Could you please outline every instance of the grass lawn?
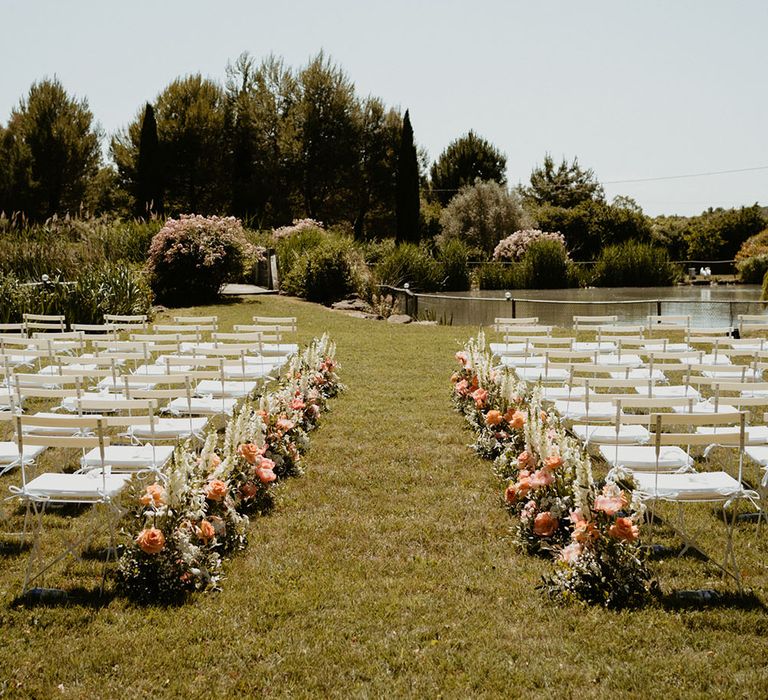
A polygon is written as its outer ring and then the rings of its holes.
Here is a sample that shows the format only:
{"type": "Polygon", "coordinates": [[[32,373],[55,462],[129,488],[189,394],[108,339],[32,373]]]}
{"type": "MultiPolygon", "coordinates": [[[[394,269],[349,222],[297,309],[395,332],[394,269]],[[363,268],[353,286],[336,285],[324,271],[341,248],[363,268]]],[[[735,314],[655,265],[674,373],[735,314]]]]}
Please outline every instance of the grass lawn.
{"type": "MultiPolygon", "coordinates": [[[[302,343],[327,330],[336,342],[347,392],[335,400],[312,439],[304,477],[285,483],[276,512],[252,522],[248,550],[228,562],[222,593],[195,597],[178,608],[141,608],[108,596],[103,604],[24,607],[11,604],[21,585],[25,556],[8,543],[0,551],[0,697],[127,698],[264,696],[365,697],[373,696],[458,697],[560,695],[564,697],[768,696],[768,617],[765,608],[767,534],[749,523],[738,526],[737,544],[753,596],[732,596],[711,607],[672,608],[659,602],[642,611],[617,613],[580,607],[554,608],[534,588],[552,564],[517,552],[509,534],[510,520],[501,505],[501,484],[467,446],[473,437],[451,407],[449,392],[454,353],[476,328],[401,326],[352,318],[289,298],[264,298],[192,311],[219,315],[223,327],[258,314],[297,315],[302,343]]],[[[711,565],[686,556],[652,563],[664,589],[711,587],[735,590],[711,565]]],[[[88,514],[52,517],[54,539],[88,522],[88,514]]],[[[692,522],[701,530],[722,538],[725,529],[706,508],[692,522]]],[[[13,474],[0,479],[2,491],[20,478],[13,474]]],[[[84,564],[63,571],[81,574],[84,564]]]]}

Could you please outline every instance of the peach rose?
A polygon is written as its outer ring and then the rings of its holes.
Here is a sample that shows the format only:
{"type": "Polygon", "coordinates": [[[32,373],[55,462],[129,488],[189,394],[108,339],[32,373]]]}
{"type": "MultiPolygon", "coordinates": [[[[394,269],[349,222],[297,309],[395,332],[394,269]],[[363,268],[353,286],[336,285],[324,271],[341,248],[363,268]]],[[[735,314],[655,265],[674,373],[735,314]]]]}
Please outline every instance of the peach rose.
{"type": "Polygon", "coordinates": [[[141,549],[145,553],[153,555],[159,553],[165,547],[165,537],[161,530],[153,527],[141,531],[137,537],[136,542],[141,549]]]}
{"type": "Polygon", "coordinates": [[[468,382],[464,379],[456,383],[455,390],[458,395],[462,396],[466,396],[469,392],[469,386],[468,382]]]}
{"type": "Polygon", "coordinates": [[[488,395],[488,391],[481,388],[479,388],[472,392],[471,397],[474,401],[477,408],[483,408],[487,400],[488,395]]]}
{"type": "Polygon", "coordinates": [[[532,455],[527,451],[523,451],[517,458],[518,466],[522,468],[528,465],[532,460],[532,455]]]}
{"type": "Polygon", "coordinates": [[[257,467],[255,470],[256,475],[262,483],[270,483],[276,480],[277,477],[272,469],[263,467],[257,467]]]}
{"type": "Polygon", "coordinates": [[[456,372],[454,372],[451,376],[451,381],[454,385],[455,384],[458,382],[459,378],[460,375],[456,372]]]}
{"type": "Polygon", "coordinates": [[[294,428],[294,423],[290,420],[286,418],[279,418],[276,422],[276,427],[278,431],[287,432],[294,428]]]}
{"type": "Polygon", "coordinates": [[[639,529],[630,518],[624,517],[618,517],[615,522],[608,530],[608,534],[612,537],[629,541],[633,541],[637,539],[639,535],[639,529]]]}
{"type": "Polygon", "coordinates": [[[212,501],[220,501],[227,496],[228,488],[226,482],[218,479],[212,479],[205,485],[204,490],[207,498],[212,501]]]}
{"type": "Polygon", "coordinates": [[[513,482],[506,487],[504,495],[505,502],[509,505],[513,505],[517,500],[517,485],[513,482]]]}
{"type": "Polygon", "coordinates": [[[578,542],[573,542],[560,551],[559,559],[564,562],[568,563],[572,563],[576,561],[580,555],[583,549],[582,545],[578,542]]]}
{"type": "Polygon", "coordinates": [[[294,398],[291,402],[290,406],[292,410],[299,411],[305,409],[305,402],[300,398],[294,398]]]}
{"type": "Polygon", "coordinates": [[[466,367],[468,363],[468,357],[467,353],[463,351],[455,352],[455,359],[464,367],[466,367]]]}
{"type": "Polygon", "coordinates": [[[549,470],[554,470],[562,466],[563,462],[562,457],[556,453],[552,453],[545,461],[545,465],[549,470]]]}
{"type": "Polygon", "coordinates": [[[572,534],[572,539],[576,542],[582,544],[593,541],[599,537],[599,533],[594,523],[594,522],[582,519],[574,523],[572,534]]]}
{"type": "Polygon", "coordinates": [[[215,535],[215,531],[213,525],[207,520],[202,520],[196,531],[197,536],[206,543],[212,539],[215,535]]]}
{"type": "Polygon", "coordinates": [[[533,533],[540,537],[550,537],[555,533],[558,527],[559,521],[548,511],[537,514],[534,520],[533,533]]]}
{"type": "Polygon", "coordinates": [[[502,416],[499,410],[489,410],[485,417],[485,422],[487,426],[496,426],[500,424],[502,420],[502,416]]]}
{"type": "Polygon", "coordinates": [[[248,463],[255,464],[258,458],[263,452],[258,446],[253,443],[243,443],[238,446],[237,451],[248,463]]]}
{"type": "Polygon", "coordinates": [[[606,484],[603,489],[602,494],[595,497],[593,506],[594,510],[601,511],[609,515],[614,515],[625,506],[627,502],[624,494],[618,487],[613,484],[606,484]]]}
{"type": "Polygon", "coordinates": [[[166,492],[164,487],[156,482],[146,487],[145,493],[139,499],[141,504],[145,506],[152,506],[156,508],[166,503],[166,492]]]}
{"type": "Polygon", "coordinates": [[[543,468],[536,471],[530,476],[530,484],[532,489],[546,487],[554,483],[555,479],[551,472],[547,469],[543,468]]]}
{"type": "Polygon", "coordinates": [[[508,421],[510,425],[513,429],[519,429],[523,428],[526,419],[525,414],[518,410],[517,410],[512,413],[511,420],[508,421]]]}

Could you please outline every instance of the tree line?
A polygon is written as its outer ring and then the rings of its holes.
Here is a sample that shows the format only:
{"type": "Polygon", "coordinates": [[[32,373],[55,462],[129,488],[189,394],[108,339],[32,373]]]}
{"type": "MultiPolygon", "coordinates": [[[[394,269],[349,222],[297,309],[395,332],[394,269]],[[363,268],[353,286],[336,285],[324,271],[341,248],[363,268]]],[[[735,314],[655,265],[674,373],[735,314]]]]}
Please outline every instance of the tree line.
{"type": "Polygon", "coordinates": [[[140,107],[129,124],[108,138],[108,162],[101,155],[106,134],[101,133],[86,100],[70,96],[57,78],[36,81],[0,129],[0,212],[21,214],[36,222],[55,215],[106,212],[121,216],[171,215],[187,212],[237,215],[253,228],[273,228],[304,217],[347,228],[358,240],[390,238],[415,242],[441,233],[441,214],[461,190],[471,189],[478,182],[496,182],[503,190],[497,196],[511,199],[504,206],[523,207],[529,220],[541,229],[562,232],[576,258],[594,259],[603,245],[630,239],[654,241],[668,248],[674,257],[732,257],[743,239],[765,228],[764,212],[757,205],[727,212],[710,210],[699,217],[647,217],[632,199],[619,196],[609,203],[595,174],[574,160],[558,163],[549,155],[532,171],[529,184],[510,190],[506,183],[506,156],[472,130],[450,143],[428,170],[426,153],[418,149],[409,113],[388,106],[376,96],[360,97],[345,72],[322,52],[295,70],[273,55],[259,62],[246,52],[227,67],[224,85],[196,74],[175,79],[151,102],[140,107]]]}

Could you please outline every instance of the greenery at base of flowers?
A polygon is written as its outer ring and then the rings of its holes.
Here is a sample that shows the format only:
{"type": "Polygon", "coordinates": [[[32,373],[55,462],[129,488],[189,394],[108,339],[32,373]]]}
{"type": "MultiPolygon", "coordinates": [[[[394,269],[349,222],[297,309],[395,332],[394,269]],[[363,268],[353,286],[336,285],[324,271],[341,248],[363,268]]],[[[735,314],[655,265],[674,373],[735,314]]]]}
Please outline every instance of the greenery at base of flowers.
{"type": "Polygon", "coordinates": [[[610,538],[601,538],[595,546],[587,549],[573,562],[557,562],[555,571],[543,577],[539,589],[551,599],[560,603],[580,603],[600,606],[612,609],[638,608],[647,604],[654,586],[651,574],[636,544],[610,538]]]}

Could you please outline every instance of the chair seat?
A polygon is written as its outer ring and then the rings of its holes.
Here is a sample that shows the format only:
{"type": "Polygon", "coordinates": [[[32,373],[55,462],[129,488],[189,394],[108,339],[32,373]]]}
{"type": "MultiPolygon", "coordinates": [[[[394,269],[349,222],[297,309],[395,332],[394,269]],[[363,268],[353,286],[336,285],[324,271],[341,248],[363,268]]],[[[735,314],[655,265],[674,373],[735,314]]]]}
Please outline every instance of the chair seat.
{"type": "MultiPolygon", "coordinates": [[[[115,378],[108,377],[101,380],[97,385],[97,389],[101,392],[112,392],[119,393],[123,391],[126,385],[126,381],[119,376],[115,378]]],[[[150,390],[156,387],[160,382],[160,377],[147,376],[146,382],[136,383],[132,380],[129,385],[131,390],[150,390]]]]}
{"type": "Polygon", "coordinates": [[[249,395],[257,388],[259,382],[247,380],[245,381],[235,381],[201,380],[195,388],[195,393],[202,396],[225,397],[235,397],[237,398],[249,395]]]}
{"type": "Polygon", "coordinates": [[[667,380],[666,376],[661,370],[657,369],[644,368],[633,368],[620,372],[611,372],[610,375],[612,379],[621,379],[652,380],[655,382],[666,382],[667,380]]]}
{"type": "Polygon", "coordinates": [[[600,353],[613,353],[617,350],[617,346],[614,342],[606,341],[594,342],[596,341],[578,341],[573,343],[572,350],[579,352],[592,352],[596,351],[600,353]]]}
{"type": "Polygon", "coordinates": [[[534,368],[542,367],[546,364],[547,360],[546,356],[531,355],[509,356],[501,356],[500,364],[507,367],[534,368]]]}
{"type": "Polygon", "coordinates": [[[556,400],[554,406],[555,411],[558,412],[563,419],[575,421],[600,421],[604,422],[616,419],[617,411],[615,404],[609,402],[591,401],[588,404],[583,401],[578,401],[556,400]]]}
{"type": "Polygon", "coordinates": [[[531,347],[526,343],[489,343],[489,349],[494,355],[498,357],[521,355],[525,354],[531,347]]]}
{"type": "Polygon", "coordinates": [[[688,343],[667,343],[666,345],[663,343],[645,343],[642,347],[643,352],[690,352],[694,350],[688,343]]]}
{"type": "Polygon", "coordinates": [[[194,397],[188,402],[186,398],[176,398],[171,401],[167,407],[167,411],[174,415],[203,415],[207,416],[216,415],[232,415],[237,399],[224,397],[216,398],[210,396],[206,397],[194,397]]]}
{"type": "MultiPolygon", "coordinates": [[[[121,394],[105,392],[83,392],[79,399],[86,400],[111,401],[117,402],[126,400],[121,394]]],[[[58,408],[63,411],[74,413],[78,412],[78,397],[65,397],[61,402],[58,408]]],[[[113,413],[115,409],[109,409],[101,408],[99,413],[113,413]]]]}
{"type": "MultiPolygon", "coordinates": [[[[131,372],[131,375],[136,376],[145,376],[162,378],[162,376],[170,373],[167,365],[155,363],[156,364],[144,364],[137,367],[131,372]]],[[[183,373],[188,371],[192,368],[188,365],[177,365],[172,368],[172,372],[183,373]]]]}
{"type": "MultiPolygon", "coordinates": [[[[541,394],[542,400],[549,401],[583,399],[586,395],[586,388],[582,386],[572,387],[565,386],[561,387],[553,387],[548,386],[542,387],[541,394]]],[[[590,397],[598,395],[590,389],[589,393],[590,397]]]]}
{"type": "Polygon", "coordinates": [[[731,405],[721,403],[716,408],[715,403],[707,400],[693,404],[690,408],[686,405],[681,406],[677,405],[672,407],[674,412],[683,414],[687,413],[702,414],[727,413],[736,412],[738,409],[731,405]]]}
{"type": "Polygon", "coordinates": [[[515,372],[520,379],[527,382],[537,382],[563,384],[569,377],[569,371],[559,368],[552,368],[547,371],[544,367],[525,367],[516,369],[515,372]]]}
{"type": "Polygon", "coordinates": [[[685,356],[681,357],[681,362],[686,364],[695,365],[719,365],[728,366],[733,364],[728,356],[721,354],[713,355],[715,354],[706,354],[702,356],[685,356]]]}
{"type": "Polygon", "coordinates": [[[278,356],[282,355],[288,357],[297,354],[299,349],[298,344],[292,343],[264,343],[260,345],[260,350],[263,355],[278,356]]]}
{"type": "MultiPolygon", "coordinates": [[[[19,452],[18,445],[12,441],[2,441],[0,444],[0,466],[17,463],[19,459],[19,452]]],[[[33,446],[25,445],[23,448],[23,457],[25,461],[31,461],[45,451],[46,446],[33,446]]]]}
{"type": "Polygon", "coordinates": [[[598,445],[605,444],[609,445],[614,444],[626,445],[641,444],[648,442],[650,438],[650,433],[643,425],[621,425],[617,434],[615,426],[605,425],[600,426],[586,425],[573,425],[572,430],[578,439],[585,443],[590,443],[598,445]]]}
{"type": "MultiPolygon", "coordinates": [[[[683,385],[662,385],[651,387],[651,396],[654,398],[692,398],[698,401],[701,401],[701,393],[694,387],[683,385]]],[[[648,395],[649,387],[641,384],[635,387],[635,391],[639,394],[644,395],[648,395]]]]}
{"type": "MultiPolygon", "coordinates": [[[[143,468],[155,468],[163,466],[171,458],[174,448],[170,446],[155,446],[149,444],[145,445],[128,445],[106,446],[104,464],[111,466],[113,470],[123,470],[127,469],[136,470],[143,468]]],[[[101,456],[98,448],[93,448],[81,458],[81,470],[88,470],[101,467],[101,456]]]]}
{"type": "Polygon", "coordinates": [[[643,361],[640,356],[634,353],[622,353],[621,355],[613,354],[599,355],[597,358],[597,363],[601,365],[637,368],[643,366],[643,361]]]}
{"type": "MultiPolygon", "coordinates": [[[[745,429],[745,440],[747,445],[759,445],[768,444],[768,426],[762,425],[758,426],[747,426],[745,429]]],[[[717,435],[738,435],[741,429],[737,426],[700,427],[696,428],[696,433],[712,435],[713,440],[716,444],[717,435]]]]}
{"type": "MultiPolygon", "coordinates": [[[[655,472],[657,467],[656,450],[654,446],[621,445],[616,446],[602,445],[599,450],[604,459],[613,466],[622,466],[633,471],[655,472]]],[[[679,447],[673,446],[665,446],[660,449],[658,464],[659,471],[676,472],[682,469],[689,469],[693,467],[694,461],[686,452],[679,447]]]]}
{"type": "Polygon", "coordinates": [[[131,439],[140,440],[151,440],[154,434],[154,439],[183,439],[194,436],[201,437],[202,433],[208,422],[208,418],[202,417],[185,418],[158,418],[154,423],[154,433],[149,425],[134,425],[128,426],[127,433],[131,439]]]}
{"type": "Polygon", "coordinates": [[[94,470],[89,472],[73,474],[59,473],[44,473],[31,480],[19,493],[20,497],[34,500],[60,502],[98,502],[116,496],[132,476],[128,474],[108,474],[103,477],[100,470],[94,470]]]}
{"type": "Polygon", "coordinates": [[[654,500],[715,502],[727,500],[735,496],[743,495],[744,490],[738,481],[725,472],[714,472],[673,474],[635,473],[635,479],[638,485],[638,491],[642,498],[654,500]]]}
{"type": "Polygon", "coordinates": [[[703,370],[701,374],[709,378],[740,381],[743,375],[744,381],[759,381],[762,377],[763,371],[750,368],[742,369],[725,368],[713,370],[703,370]]]}

